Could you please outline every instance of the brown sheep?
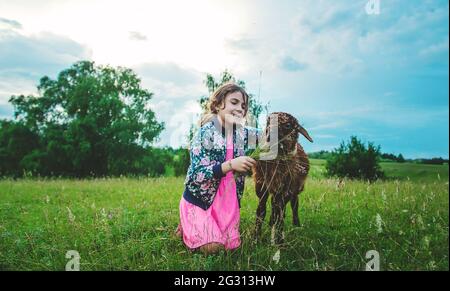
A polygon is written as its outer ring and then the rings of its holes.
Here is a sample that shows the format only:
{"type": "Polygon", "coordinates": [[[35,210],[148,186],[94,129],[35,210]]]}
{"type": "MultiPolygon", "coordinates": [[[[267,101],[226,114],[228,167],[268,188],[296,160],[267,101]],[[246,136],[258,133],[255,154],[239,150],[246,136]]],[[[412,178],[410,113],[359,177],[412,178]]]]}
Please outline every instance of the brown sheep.
{"type": "Polygon", "coordinates": [[[310,168],[308,158],[302,147],[297,141],[300,133],[311,142],[314,142],[306,130],[300,125],[296,118],[287,113],[281,112],[276,112],[271,114],[267,119],[266,134],[266,146],[269,142],[270,120],[271,116],[278,117],[278,140],[272,146],[278,146],[278,152],[275,158],[270,160],[257,159],[257,163],[253,170],[253,177],[255,184],[255,188],[259,201],[256,213],[256,226],[255,233],[258,238],[261,231],[261,226],[266,214],[266,203],[268,198],[272,193],[272,210],[269,225],[273,228],[274,242],[278,244],[283,242],[282,235],[286,205],[290,201],[293,214],[293,225],[299,226],[298,209],[298,197],[301,191],[303,191],[306,178],[310,168]]]}

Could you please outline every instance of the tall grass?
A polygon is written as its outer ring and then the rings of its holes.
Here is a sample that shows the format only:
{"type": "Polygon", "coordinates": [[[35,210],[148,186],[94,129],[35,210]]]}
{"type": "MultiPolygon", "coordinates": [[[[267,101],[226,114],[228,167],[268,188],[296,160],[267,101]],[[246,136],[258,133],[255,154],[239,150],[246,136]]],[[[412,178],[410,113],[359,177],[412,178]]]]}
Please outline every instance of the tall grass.
{"type": "Polygon", "coordinates": [[[82,180],[44,179],[0,180],[0,270],[64,270],[67,260],[64,256],[69,249],[80,252],[81,270],[365,270],[366,251],[373,250],[380,252],[380,270],[449,270],[449,239],[448,219],[449,211],[448,166],[426,166],[412,168],[406,164],[391,165],[385,170],[392,179],[370,183],[362,181],[339,180],[324,177],[323,161],[315,160],[305,189],[300,198],[300,227],[293,227],[291,209],[287,209],[285,225],[285,245],[275,246],[270,244],[270,230],[266,223],[263,227],[263,240],[256,244],[252,236],[257,202],[252,181],[247,179],[241,211],[241,227],[242,245],[237,250],[209,256],[187,250],[174,233],[178,220],[178,206],[183,188],[184,177],[174,177],[135,179],[123,178],[82,180]],[[280,253],[279,260],[273,258],[278,249],[280,253]]]}

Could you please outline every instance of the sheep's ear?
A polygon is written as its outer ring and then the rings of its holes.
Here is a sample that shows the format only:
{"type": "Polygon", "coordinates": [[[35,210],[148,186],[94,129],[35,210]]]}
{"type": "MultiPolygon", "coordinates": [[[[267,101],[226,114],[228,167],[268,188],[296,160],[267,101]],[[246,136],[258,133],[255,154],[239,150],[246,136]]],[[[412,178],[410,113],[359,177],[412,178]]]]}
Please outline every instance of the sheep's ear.
{"type": "Polygon", "coordinates": [[[304,128],[300,125],[299,126],[299,132],[307,139],[312,143],[313,143],[313,140],[309,135],[306,129],[304,128]]]}

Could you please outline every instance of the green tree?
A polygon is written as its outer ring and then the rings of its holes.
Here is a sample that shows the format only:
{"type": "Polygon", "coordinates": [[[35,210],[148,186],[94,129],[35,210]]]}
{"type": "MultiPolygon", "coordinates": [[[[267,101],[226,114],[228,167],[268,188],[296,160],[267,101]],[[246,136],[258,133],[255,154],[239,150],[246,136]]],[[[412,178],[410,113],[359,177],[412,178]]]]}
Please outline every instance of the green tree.
{"type": "Polygon", "coordinates": [[[42,148],[26,159],[28,164],[39,165],[44,174],[59,175],[72,174],[79,177],[90,175],[100,176],[107,175],[114,175],[138,172],[142,167],[141,161],[150,146],[164,128],[164,124],[157,122],[154,112],[148,108],[148,104],[154,94],[141,87],[139,77],[131,70],[123,67],[97,66],[91,61],[82,61],[61,72],[55,81],[45,75],[38,86],[39,96],[12,96],[9,101],[15,106],[15,117],[35,134],[42,138],[42,148]]]}
{"type": "Polygon", "coordinates": [[[22,175],[23,173],[29,165],[23,159],[23,158],[39,148],[39,136],[33,132],[21,122],[5,120],[0,120],[0,176],[4,176],[4,175],[17,177],[22,175]]]}
{"type": "Polygon", "coordinates": [[[342,142],[339,148],[335,149],[327,160],[326,167],[327,173],[329,176],[333,176],[371,180],[375,180],[384,177],[384,175],[379,164],[380,152],[380,147],[375,147],[370,141],[367,148],[356,136],[351,136],[349,143],[342,142]]]}

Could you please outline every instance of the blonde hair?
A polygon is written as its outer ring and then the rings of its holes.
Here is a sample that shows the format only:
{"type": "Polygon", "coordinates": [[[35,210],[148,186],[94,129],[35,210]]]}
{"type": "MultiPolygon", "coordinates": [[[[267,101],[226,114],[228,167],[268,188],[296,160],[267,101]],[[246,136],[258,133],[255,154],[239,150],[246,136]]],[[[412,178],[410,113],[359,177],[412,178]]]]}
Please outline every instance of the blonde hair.
{"type": "Polygon", "coordinates": [[[248,115],[247,114],[248,108],[249,96],[243,88],[232,82],[229,82],[222,85],[214,91],[214,92],[210,97],[206,107],[206,111],[202,115],[200,122],[200,126],[202,126],[206,123],[213,119],[214,116],[218,113],[220,104],[223,104],[223,110],[225,107],[225,99],[227,95],[232,93],[239,92],[241,93],[244,99],[245,108],[244,112],[244,116],[248,115]]]}

